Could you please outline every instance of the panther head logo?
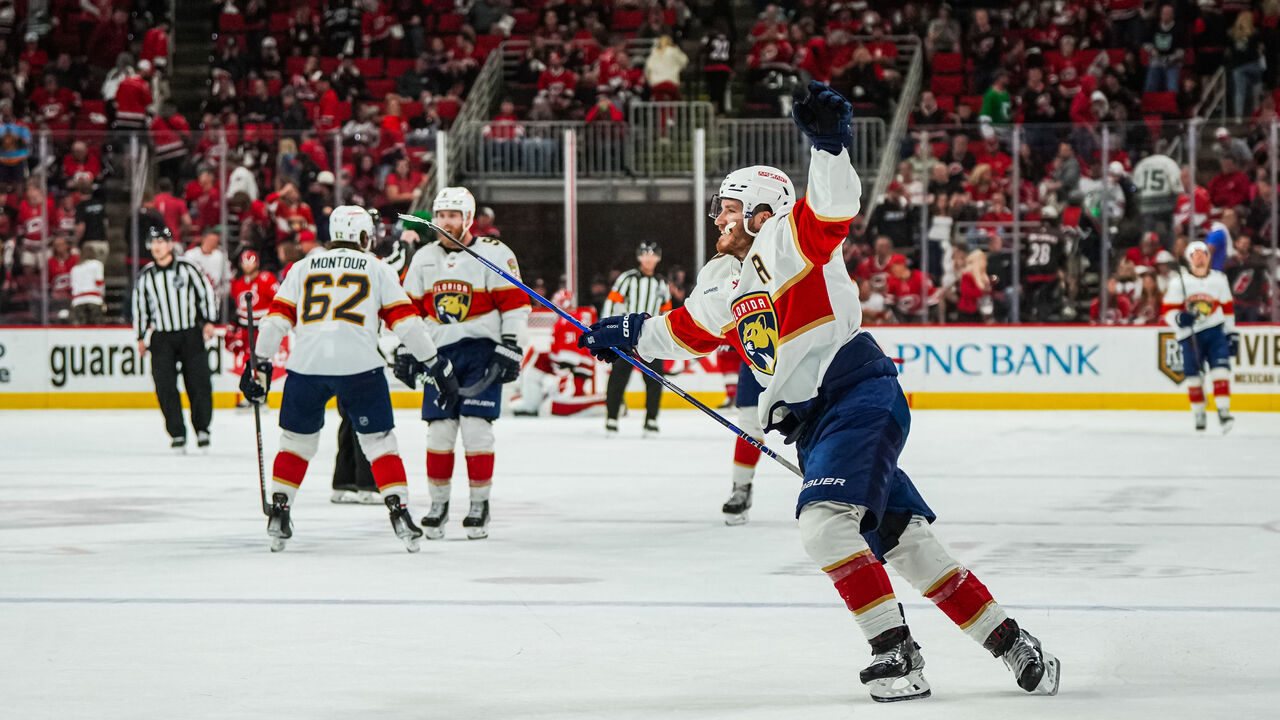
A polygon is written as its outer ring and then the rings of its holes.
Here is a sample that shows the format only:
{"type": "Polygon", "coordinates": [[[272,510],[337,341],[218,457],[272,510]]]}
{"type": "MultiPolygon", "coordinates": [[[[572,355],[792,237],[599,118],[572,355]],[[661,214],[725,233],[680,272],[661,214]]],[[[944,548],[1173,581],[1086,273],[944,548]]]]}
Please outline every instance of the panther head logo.
{"type": "Polygon", "coordinates": [[[467,319],[472,301],[472,289],[469,284],[456,281],[442,281],[437,283],[433,291],[433,302],[436,312],[437,320],[441,323],[452,323],[461,322],[467,319]]]}
{"type": "Polygon", "coordinates": [[[737,330],[746,358],[756,370],[771,375],[774,371],[778,342],[778,331],[777,320],[771,300],[766,293],[756,293],[742,298],[736,302],[733,309],[737,321],[737,330]]]}

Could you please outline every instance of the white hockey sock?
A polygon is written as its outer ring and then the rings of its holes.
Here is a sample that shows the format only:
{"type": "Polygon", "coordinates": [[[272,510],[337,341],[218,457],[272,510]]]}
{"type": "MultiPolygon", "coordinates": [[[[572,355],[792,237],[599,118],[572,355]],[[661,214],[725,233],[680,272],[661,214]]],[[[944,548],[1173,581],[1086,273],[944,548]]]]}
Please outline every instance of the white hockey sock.
{"type": "Polygon", "coordinates": [[[752,483],[756,469],[755,466],[746,466],[735,463],[733,466],[732,475],[733,485],[735,489],[742,488],[752,483]]]}

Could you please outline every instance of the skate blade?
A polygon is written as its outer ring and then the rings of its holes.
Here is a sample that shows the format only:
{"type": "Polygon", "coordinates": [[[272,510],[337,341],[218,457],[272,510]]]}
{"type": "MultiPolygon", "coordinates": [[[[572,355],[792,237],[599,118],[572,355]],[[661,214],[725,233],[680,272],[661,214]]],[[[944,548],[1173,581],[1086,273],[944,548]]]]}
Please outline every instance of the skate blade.
{"type": "Polygon", "coordinates": [[[923,676],[922,671],[917,669],[899,677],[872,680],[866,684],[874,701],[884,703],[905,701],[926,698],[931,696],[931,688],[923,676]]]}
{"type": "Polygon", "coordinates": [[[425,527],[425,525],[422,529],[426,539],[431,540],[435,540],[442,539],[445,535],[445,530],[441,527],[437,528],[425,527]]]}
{"type": "Polygon", "coordinates": [[[1222,422],[1221,425],[1221,432],[1224,436],[1230,433],[1234,426],[1234,419],[1230,419],[1222,422]]]}
{"type": "Polygon", "coordinates": [[[420,537],[401,537],[406,549],[410,553],[417,553],[420,549],[420,537]]]}
{"type": "Polygon", "coordinates": [[[1060,661],[1054,656],[1046,652],[1042,652],[1043,658],[1045,665],[1045,672],[1033,693],[1042,695],[1053,696],[1058,693],[1060,678],[1060,661]]]}
{"type": "Polygon", "coordinates": [[[466,535],[469,540],[484,539],[488,537],[487,528],[483,527],[467,527],[465,529],[466,535]]]}
{"type": "Polygon", "coordinates": [[[749,520],[747,511],[738,514],[728,513],[724,513],[724,523],[728,526],[737,526],[746,524],[749,520]]]}
{"type": "Polygon", "coordinates": [[[384,502],[379,492],[373,491],[366,491],[357,491],[355,502],[359,504],[372,505],[383,505],[384,502]]]}
{"type": "Polygon", "coordinates": [[[350,491],[339,490],[332,493],[330,503],[339,504],[355,504],[359,503],[358,493],[350,491]]]}
{"type": "Polygon", "coordinates": [[[270,537],[270,552],[280,552],[284,550],[286,546],[287,540],[286,538],[278,537],[270,537]]]}

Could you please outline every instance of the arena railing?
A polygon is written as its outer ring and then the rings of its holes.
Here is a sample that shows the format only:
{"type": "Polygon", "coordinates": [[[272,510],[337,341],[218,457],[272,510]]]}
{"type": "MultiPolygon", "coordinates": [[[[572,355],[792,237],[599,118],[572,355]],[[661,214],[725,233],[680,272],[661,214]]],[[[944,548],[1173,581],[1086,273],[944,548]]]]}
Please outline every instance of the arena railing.
{"type": "MultiPolygon", "coordinates": [[[[920,92],[923,76],[923,50],[917,38],[895,38],[900,49],[900,57],[903,49],[911,49],[911,55],[886,139],[886,146],[890,148],[898,146],[901,142],[907,129],[911,111],[920,92]]],[[[864,192],[863,205],[867,214],[873,212],[893,178],[894,156],[893,152],[884,152],[874,176],[874,183],[869,187],[864,183],[864,192]]]]}

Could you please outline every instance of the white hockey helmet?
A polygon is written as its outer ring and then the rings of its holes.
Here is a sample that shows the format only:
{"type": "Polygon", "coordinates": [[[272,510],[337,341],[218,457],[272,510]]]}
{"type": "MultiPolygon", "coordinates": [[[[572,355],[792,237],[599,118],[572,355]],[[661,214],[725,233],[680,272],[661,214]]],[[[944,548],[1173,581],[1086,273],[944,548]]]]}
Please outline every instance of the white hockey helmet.
{"type": "Polygon", "coordinates": [[[432,209],[433,218],[440,210],[451,210],[460,211],[463,215],[463,225],[462,234],[465,235],[469,230],[474,220],[476,209],[475,197],[465,187],[443,187],[437,194],[433,202],[432,209]]]}
{"type": "Polygon", "coordinates": [[[1184,253],[1184,255],[1187,261],[1191,262],[1193,254],[1196,252],[1204,252],[1208,258],[1212,259],[1212,253],[1206,243],[1202,241],[1195,241],[1188,243],[1184,253]]]}
{"type": "MultiPolygon", "coordinates": [[[[796,192],[791,180],[782,170],[767,166],[751,166],[730,172],[723,181],[718,194],[713,196],[710,215],[714,219],[721,213],[723,199],[735,199],[742,202],[744,219],[750,219],[758,207],[766,204],[776,217],[789,211],[796,201],[796,192]]],[[[751,236],[756,235],[744,224],[744,228],[751,236]]]]}
{"type": "Polygon", "coordinates": [[[330,216],[330,238],[332,242],[343,242],[354,243],[363,251],[368,252],[372,247],[375,236],[374,222],[369,212],[359,206],[345,205],[334,209],[330,216]]]}

